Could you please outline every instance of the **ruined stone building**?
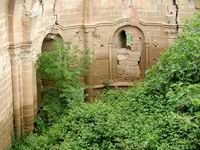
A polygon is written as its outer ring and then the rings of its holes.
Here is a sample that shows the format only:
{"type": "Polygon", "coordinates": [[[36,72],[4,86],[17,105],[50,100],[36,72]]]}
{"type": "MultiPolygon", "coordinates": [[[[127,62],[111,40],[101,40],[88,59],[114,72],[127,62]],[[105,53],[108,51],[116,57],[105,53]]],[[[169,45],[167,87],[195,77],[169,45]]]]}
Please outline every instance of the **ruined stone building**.
{"type": "Polygon", "coordinates": [[[85,80],[91,87],[88,91],[90,99],[102,87],[104,82],[109,82],[110,86],[129,86],[144,76],[145,70],[151,66],[158,58],[161,52],[172,44],[177,36],[177,34],[181,29],[181,19],[197,12],[200,7],[200,0],[0,0],[0,75],[0,149],[4,149],[11,143],[13,136],[19,138],[26,133],[30,133],[33,128],[33,121],[38,109],[38,89],[36,75],[36,63],[38,54],[51,47],[52,43],[56,38],[60,38],[65,41],[70,41],[78,46],[82,49],[89,48],[93,51],[92,64],[89,69],[89,73],[85,80]]]}

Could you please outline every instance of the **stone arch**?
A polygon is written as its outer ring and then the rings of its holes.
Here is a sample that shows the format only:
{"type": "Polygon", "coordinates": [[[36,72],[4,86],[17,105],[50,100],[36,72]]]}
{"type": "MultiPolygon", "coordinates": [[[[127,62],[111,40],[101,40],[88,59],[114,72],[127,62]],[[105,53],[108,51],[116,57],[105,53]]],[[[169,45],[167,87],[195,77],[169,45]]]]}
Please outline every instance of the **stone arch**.
{"type": "Polygon", "coordinates": [[[39,0],[29,0],[25,1],[21,0],[12,0],[14,1],[8,0],[8,16],[9,44],[10,44],[9,48],[11,60],[12,83],[13,107],[14,128],[15,132],[15,137],[18,139],[25,134],[31,133],[33,129],[34,117],[36,110],[37,101],[38,100],[34,98],[38,96],[35,88],[36,86],[35,63],[35,52],[37,43],[34,41],[38,33],[36,29],[38,20],[38,16],[42,14],[41,10],[42,6],[39,0]],[[33,5],[38,3],[39,5],[33,5]]]}
{"type": "Polygon", "coordinates": [[[9,34],[8,34],[10,58],[11,60],[12,87],[13,110],[13,120],[14,126],[15,138],[18,139],[22,136],[27,133],[31,133],[33,129],[34,113],[33,100],[32,71],[32,60],[30,51],[31,47],[31,43],[29,42],[25,43],[23,39],[24,30],[23,23],[23,19],[20,19],[22,18],[23,14],[23,0],[18,0],[20,1],[12,0],[14,1],[9,0],[8,3],[8,28],[9,34]],[[17,18],[21,18],[19,19],[15,19],[17,18]]]}
{"type": "MultiPolygon", "coordinates": [[[[13,137],[13,133],[15,133],[15,137],[20,136],[20,115],[20,109],[19,102],[17,98],[14,98],[14,96],[18,96],[19,93],[17,93],[13,92],[18,90],[14,87],[17,87],[17,83],[12,79],[14,79],[13,70],[16,69],[13,64],[17,61],[17,57],[13,58],[12,56],[17,55],[17,51],[13,51],[10,47],[10,46],[13,42],[13,28],[14,20],[12,16],[14,15],[15,5],[16,2],[13,0],[11,3],[11,0],[1,0],[0,2],[1,6],[1,10],[0,11],[1,15],[0,19],[1,25],[0,29],[1,27],[0,48],[0,73],[1,91],[0,102],[1,100],[0,107],[1,107],[0,112],[1,121],[0,122],[0,149],[6,149],[9,144],[11,144],[11,141],[13,137]],[[16,129],[13,130],[13,126],[16,126],[16,129]],[[16,117],[18,119],[13,119],[16,117]],[[12,54],[10,53],[13,52],[12,54]]],[[[17,76],[17,70],[14,75],[17,76]]]]}
{"type": "MultiPolygon", "coordinates": [[[[58,40],[64,42],[64,41],[63,37],[59,34],[52,33],[48,33],[43,39],[41,46],[41,50],[40,51],[41,53],[48,52],[52,51],[53,47],[55,41],[58,40]]],[[[37,80],[37,112],[40,109],[42,104],[41,103],[41,94],[42,88],[43,86],[51,84],[50,81],[40,79],[36,73],[37,78],[36,76],[37,80]]]]}
{"type": "Polygon", "coordinates": [[[9,32],[11,33],[9,37],[11,58],[13,62],[12,65],[12,74],[18,74],[12,78],[13,93],[14,115],[14,127],[16,138],[19,138],[25,134],[28,134],[32,132],[34,128],[33,124],[34,122],[34,116],[37,112],[36,113],[37,105],[36,79],[35,66],[35,52],[37,43],[33,40],[37,40],[36,36],[38,35],[38,31],[36,29],[38,21],[39,23],[38,17],[42,15],[42,5],[39,0],[29,0],[25,1],[21,0],[17,1],[15,0],[13,1],[9,0],[8,12],[9,14],[9,32]],[[21,19],[15,19],[19,17],[21,19]],[[17,50],[17,55],[15,54],[17,50]],[[18,57],[18,59],[15,58],[18,57]]]}
{"type": "Polygon", "coordinates": [[[112,49],[113,55],[113,73],[115,82],[122,82],[127,83],[134,82],[144,77],[145,69],[146,54],[145,45],[145,39],[143,31],[139,28],[135,26],[128,25],[124,25],[126,26],[119,27],[115,32],[113,36],[113,51],[112,49]]]}
{"type": "Polygon", "coordinates": [[[53,43],[57,40],[59,40],[63,42],[64,41],[61,35],[60,34],[56,34],[50,33],[46,35],[42,43],[41,52],[42,54],[42,52],[46,52],[51,51],[53,47],[53,43]]]}

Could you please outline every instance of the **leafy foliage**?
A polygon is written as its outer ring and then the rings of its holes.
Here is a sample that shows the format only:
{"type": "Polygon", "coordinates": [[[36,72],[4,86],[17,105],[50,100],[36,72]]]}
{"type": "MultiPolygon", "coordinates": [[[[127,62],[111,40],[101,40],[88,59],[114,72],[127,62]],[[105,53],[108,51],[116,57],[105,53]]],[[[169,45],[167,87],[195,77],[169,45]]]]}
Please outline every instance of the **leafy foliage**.
{"type": "Polygon", "coordinates": [[[41,79],[46,80],[50,80],[51,82],[51,86],[46,88],[50,89],[52,89],[58,93],[60,98],[69,99],[79,99],[83,98],[83,87],[79,81],[80,76],[81,76],[85,75],[87,68],[88,64],[89,66],[90,54],[89,56],[90,51],[86,50],[82,52],[75,46],[69,43],[61,43],[60,41],[56,41],[58,42],[55,42],[53,50],[50,52],[45,52],[40,55],[38,59],[37,66],[37,71],[41,79]],[[76,62],[80,59],[79,63],[76,62]]]}
{"type": "MultiPolygon", "coordinates": [[[[39,127],[39,131],[14,144],[13,149],[18,149],[22,150],[29,149],[67,149],[78,150],[82,149],[87,150],[96,150],[100,149],[107,150],[113,149],[126,150],[137,149],[152,150],[156,149],[161,150],[197,150],[200,146],[200,12],[187,22],[184,26],[183,32],[179,36],[175,44],[164,53],[157,64],[148,71],[146,80],[135,87],[131,88],[126,91],[121,90],[115,91],[106,91],[102,97],[95,104],[88,104],[78,101],[71,101],[66,109],[62,108],[61,117],[48,127],[39,127]]],[[[56,108],[53,112],[60,111],[56,108]]],[[[55,103],[56,107],[62,107],[55,103]]],[[[52,118],[56,117],[53,113],[52,118]]]]}
{"type": "Polygon", "coordinates": [[[38,116],[35,124],[37,133],[45,131],[47,127],[55,123],[61,117],[64,110],[68,108],[69,101],[84,101],[84,89],[87,87],[82,83],[80,81],[80,76],[84,76],[87,72],[87,68],[90,63],[90,50],[86,49],[87,50],[82,51],[76,46],[75,46],[70,43],[63,43],[62,41],[56,40],[53,49],[49,52],[45,52],[40,55],[37,62],[37,72],[40,78],[48,83],[47,85],[43,85],[42,97],[43,106],[38,116]]]}

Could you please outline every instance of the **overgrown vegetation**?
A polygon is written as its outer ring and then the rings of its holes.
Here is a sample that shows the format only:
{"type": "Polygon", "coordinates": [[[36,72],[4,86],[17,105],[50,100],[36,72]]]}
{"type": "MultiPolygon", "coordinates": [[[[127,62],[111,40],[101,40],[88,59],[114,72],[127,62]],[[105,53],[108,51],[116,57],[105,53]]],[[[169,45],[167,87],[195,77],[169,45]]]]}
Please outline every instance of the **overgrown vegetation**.
{"type": "MultiPolygon", "coordinates": [[[[75,150],[88,149],[95,150],[99,149],[106,150],[121,150],[144,149],[149,150],[153,149],[168,150],[197,150],[200,146],[200,12],[187,22],[184,26],[183,31],[179,36],[175,44],[164,53],[157,64],[153,68],[148,71],[146,80],[138,85],[126,91],[121,90],[115,91],[106,91],[102,97],[95,104],[87,104],[83,102],[83,98],[79,97],[72,101],[66,104],[59,100],[58,92],[47,93],[44,98],[46,104],[36,122],[37,132],[29,136],[14,144],[13,149],[23,150],[28,149],[58,149],[75,150]]],[[[66,100],[69,95],[65,95],[66,100]]]]}
{"type": "Polygon", "coordinates": [[[45,87],[46,89],[55,91],[59,96],[60,99],[65,100],[71,101],[72,100],[83,99],[83,84],[79,81],[80,77],[85,75],[90,59],[90,51],[88,50],[80,51],[79,48],[69,43],[62,43],[61,41],[57,40],[54,45],[54,48],[50,51],[52,52],[46,52],[40,55],[37,62],[37,70],[39,77],[43,80],[50,80],[51,86],[47,86],[45,87]]]}

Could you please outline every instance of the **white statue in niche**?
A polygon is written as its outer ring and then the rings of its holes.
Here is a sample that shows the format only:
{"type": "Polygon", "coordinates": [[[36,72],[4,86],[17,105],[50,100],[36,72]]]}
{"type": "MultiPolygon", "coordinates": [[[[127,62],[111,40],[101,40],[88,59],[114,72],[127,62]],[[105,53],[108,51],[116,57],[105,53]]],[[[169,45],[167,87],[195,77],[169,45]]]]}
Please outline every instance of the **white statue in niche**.
{"type": "Polygon", "coordinates": [[[31,9],[28,5],[27,7],[26,0],[24,0],[25,5],[24,3],[24,9],[25,15],[31,17],[35,17],[41,15],[43,12],[43,0],[34,0],[31,9]]]}

